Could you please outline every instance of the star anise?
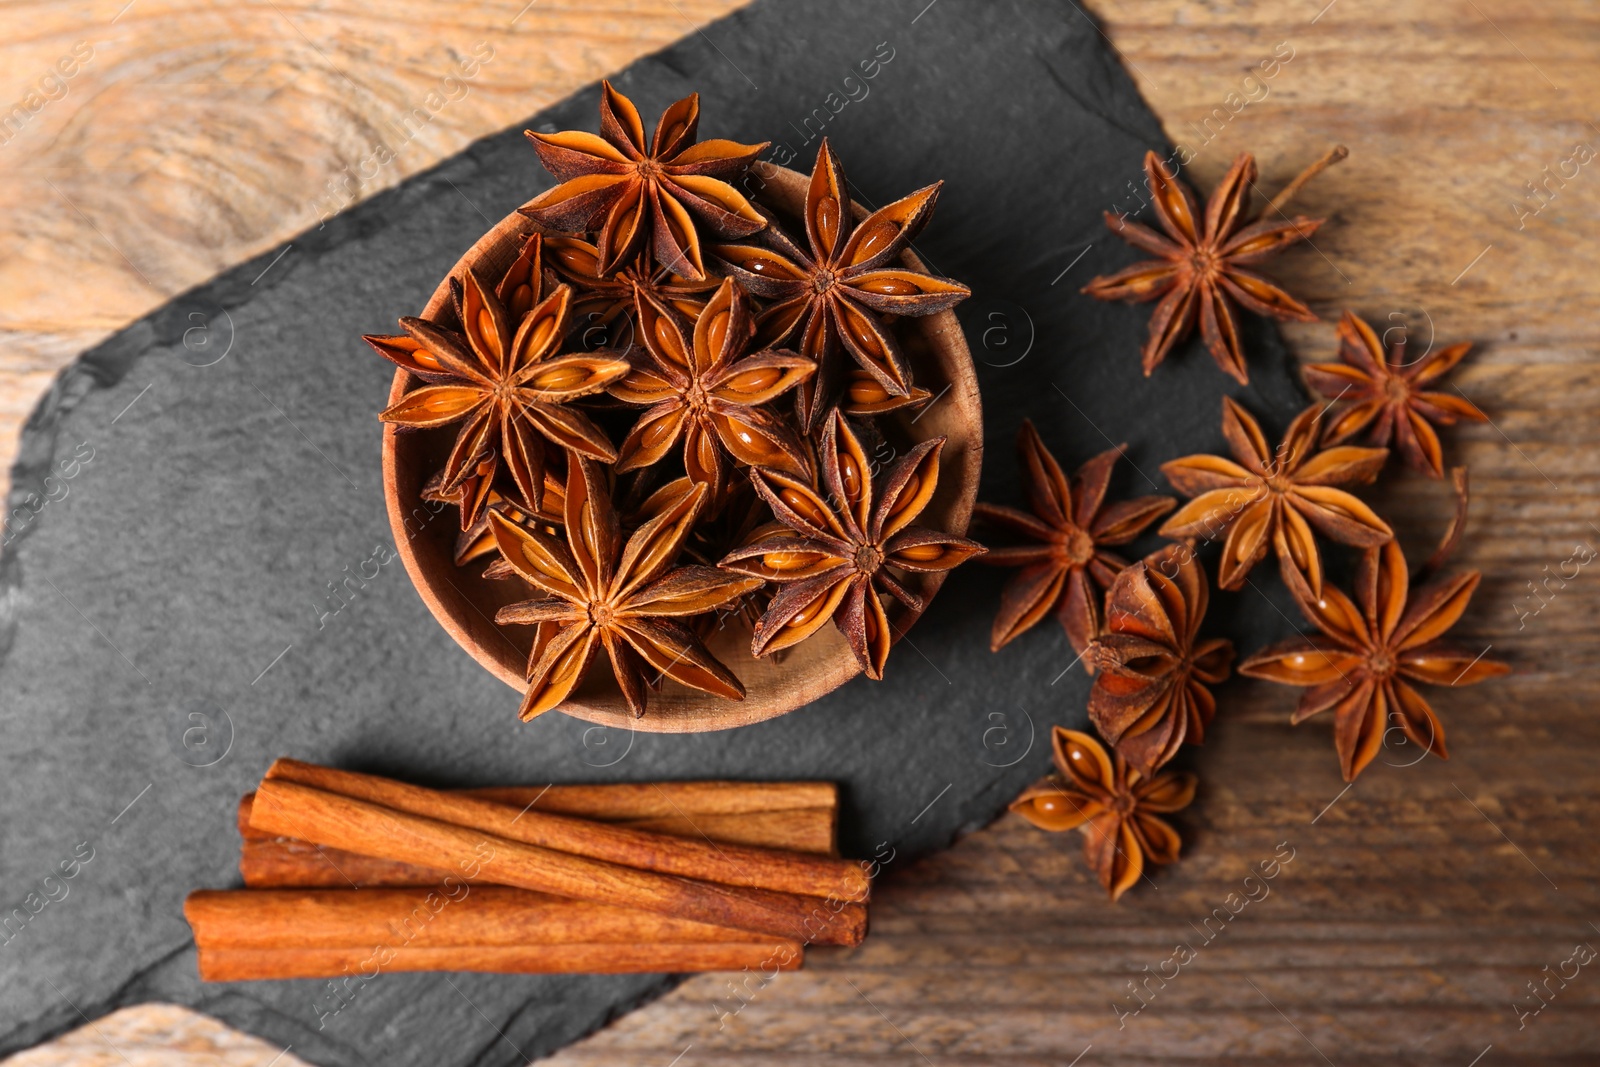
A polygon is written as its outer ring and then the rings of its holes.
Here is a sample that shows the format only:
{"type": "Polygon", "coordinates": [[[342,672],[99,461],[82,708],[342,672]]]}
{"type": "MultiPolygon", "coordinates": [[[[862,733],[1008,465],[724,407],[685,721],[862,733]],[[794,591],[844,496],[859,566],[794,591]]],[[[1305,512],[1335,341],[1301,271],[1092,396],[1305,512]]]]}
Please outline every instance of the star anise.
{"type": "MultiPolygon", "coordinates": [[[[492,485],[500,464],[505,464],[522,499],[537,511],[542,498],[546,441],[597,460],[614,461],[618,455],[603,431],[567,401],[601,391],[630,371],[626,360],[604,352],[552,356],[565,333],[572,289],[562,285],[513,324],[501,300],[469,268],[458,283],[457,307],[464,334],[412,316],[399,320],[405,336],[363,338],[379,353],[424,381],[378,418],[406,429],[422,429],[462,423],[444,469],[442,494],[455,494],[469,478],[483,479],[482,486],[492,485]]],[[[481,516],[487,493],[473,492],[461,497],[461,526],[466,530],[481,516]]]]}
{"type": "Polygon", "coordinates": [[[1083,853],[1114,901],[1135,884],[1144,873],[1145,862],[1167,864],[1179,860],[1181,837],[1162,817],[1187,807],[1194,798],[1198,780],[1190,773],[1161,772],[1152,777],[1143,776],[1119,754],[1109,754],[1093,736],[1057,726],[1052,733],[1052,754],[1059,775],[1034,784],[1010,805],[1010,810],[1048,832],[1079,829],[1085,836],[1083,853]]]}
{"type": "Polygon", "coordinates": [[[1223,398],[1223,433],[1236,462],[1216,455],[1191,455],[1163,464],[1162,471],[1178,491],[1194,499],[1170,516],[1158,532],[1166,538],[1226,538],[1217,578],[1221,589],[1240,589],[1250,570],[1272,547],[1288,584],[1304,581],[1315,596],[1322,588],[1322,563],[1313,528],[1340,543],[1372,548],[1391,538],[1392,529],[1356,496],[1338,487],[1373,481],[1388,456],[1387,450],[1340,445],[1317,451],[1322,407],[1309,407],[1294,419],[1277,449],[1270,448],[1256,420],[1231,398],[1223,398]]]}
{"type": "Polygon", "coordinates": [[[632,370],[608,388],[611,395],[629,404],[649,405],[621,446],[615,469],[620,473],[649,466],[681,446],[685,468],[691,479],[707,485],[714,501],[720,503],[728,462],[725,455],[740,463],[806,476],[809,462],[804,446],[787,421],[764,407],[808,378],[816,370],[813,361],[791,352],[771,349],[748,353],[756,329],[751,301],[733,279],[726,279],[692,325],[673,308],[649,294],[639,292],[636,312],[645,348],[636,350],[632,370]]]}
{"type": "Polygon", "coordinates": [[[880,593],[887,593],[917,612],[925,603],[890,573],[890,568],[914,572],[944,572],[984,549],[973,541],[911,524],[930,502],[937,485],[943,436],[913,446],[875,485],[868,457],[852,427],[837,409],[826,423],[819,448],[826,499],[805,481],[781,472],[753,467],[749,473],[754,487],[787,530],[752,542],[724,557],[720,566],[783,585],[755,629],[751,651],[758,657],[800,643],[832,619],[846,639],[867,677],[880,680],[893,636],[880,593]]]}
{"type": "Polygon", "coordinates": [[[1464,397],[1425,389],[1449,372],[1469,351],[1470,343],[1450,345],[1408,363],[1403,337],[1386,355],[1382,342],[1367,323],[1346,310],[1338,327],[1341,363],[1311,364],[1304,369],[1310,387],[1327,397],[1349,402],[1327,425],[1323,438],[1330,443],[1346,442],[1365,430],[1368,441],[1375,446],[1397,447],[1412,468],[1436,478],[1443,476],[1442,447],[1432,424],[1452,425],[1459,419],[1487,422],[1487,416],[1464,397]]]}
{"type": "Polygon", "coordinates": [[[891,397],[906,397],[913,391],[911,372],[903,350],[879,315],[924,316],[948,309],[971,294],[960,283],[892,265],[930,219],[942,183],[935,183],[870,214],[857,226],[843,170],[824,137],[810,179],[804,214],[809,252],[803,250],[774,224],[762,235],[772,248],[749,245],[717,245],[711,250],[751,293],[774,302],[760,316],[760,341],[773,345],[795,335],[800,353],[818,362],[819,372],[797,395],[802,429],[814,429],[833,403],[836,386],[835,351],[841,342],[861,367],[872,374],[891,397]]]}
{"type": "MultiPolygon", "coordinates": [[[[610,341],[610,330],[624,322],[632,323],[636,309],[636,292],[645,292],[691,319],[697,317],[709,295],[720,283],[715,277],[696,282],[673,274],[665,268],[657,266],[647,254],[639,256],[612,274],[604,275],[599,272],[599,251],[592,243],[576,237],[552,237],[546,239],[550,262],[558,276],[574,286],[573,320],[579,329],[598,332],[610,342],[603,347],[624,347],[619,341],[610,341]]],[[[598,346],[586,343],[586,349],[598,346]]]]}
{"type": "Polygon", "coordinates": [[[518,209],[538,223],[571,233],[598,231],[599,274],[610,274],[647,246],[659,265],[693,282],[706,279],[699,227],[722,240],[741,238],[762,230],[767,221],[727,180],[738,177],[768,144],[748,145],[717,139],[698,142],[699,93],[680,100],[666,110],[647,144],[640,114],[630,100],[603,81],[599,135],[574,130],[549,134],[525,131],[544,165],[561,182],[518,209]]]}
{"type": "Polygon", "coordinates": [[[1156,218],[1166,236],[1123,216],[1105,212],[1105,225],[1131,244],[1159,258],[1139,262],[1117,274],[1094,278],[1082,291],[1098,299],[1136,302],[1161,301],[1152,315],[1143,354],[1143,372],[1148,377],[1176,345],[1189,336],[1198,320],[1207,347],[1219,367],[1245,385],[1249,376],[1232,303],[1259,314],[1283,320],[1315,321],[1316,316],[1303,304],[1273,282],[1247,268],[1312,235],[1324,221],[1300,216],[1290,219],[1278,210],[1291,193],[1324,167],[1345,155],[1340,147],[1294,181],[1263,213],[1275,218],[1244,222],[1257,171],[1253,155],[1241,153],[1208,202],[1203,220],[1188,186],[1167,172],[1158,154],[1147,151],[1144,168],[1156,218]]]}
{"type": "Polygon", "coordinates": [[[520,576],[549,597],[508,605],[495,614],[497,624],[539,626],[528,664],[529,686],[519,713],[525,721],[560,705],[581,682],[600,648],[605,648],[622,695],[636,717],[645,714],[648,690],[665,677],[690,687],[735,700],[744,699],[744,685],[678,620],[716,609],[758,586],[761,581],[704,565],[671,568],[707,496],[703,486],[690,485],[623,543],[602,470],[587,458],[569,452],[566,484],[564,540],[519,523],[498,510],[489,513],[499,551],[520,576]]]}
{"type": "Polygon", "coordinates": [[[1105,498],[1112,471],[1126,445],[1103,452],[1081,466],[1070,482],[1030,421],[1025,419],[1017,436],[1017,451],[1024,474],[1031,513],[1010,507],[979,503],[974,514],[1033,543],[1020,546],[991,548],[983,558],[984,563],[1023,568],[1006,583],[998,613],[991,631],[991,649],[996,651],[1054,611],[1074,651],[1081,657],[1100,632],[1103,592],[1129,563],[1105,547],[1126,544],[1177,504],[1170,496],[1148,496],[1106,506],[1105,498]]]}
{"type": "Polygon", "coordinates": [[[1318,599],[1295,590],[1300,609],[1325,637],[1289,640],[1264,649],[1240,665],[1240,674],[1307,688],[1291,720],[1296,723],[1327,709],[1334,710],[1336,745],[1345,781],[1353,781],[1382,748],[1391,714],[1406,738],[1423,750],[1447,759],[1444,730],[1432,708],[1409,681],[1448,686],[1470,685],[1509,672],[1510,667],[1439,639],[1460,619],[1481,577],[1476,570],[1428,584],[1413,592],[1401,548],[1393,541],[1365,551],[1356,576],[1355,601],[1330,584],[1318,599]]]}
{"type": "Polygon", "coordinates": [[[1205,573],[1189,545],[1173,544],[1120,572],[1107,595],[1107,632],[1090,653],[1100,668],[1089,697],[1089,716],[1096,728],[1138,772],[1147,777],[1173,758],[1183,743],[1201,744],[1217,707],[1208,687],[1226,681],[1233,656],[1232,642],[1218,638],[1195,641],[1208,606],[1209,590],[1205,573]]]}

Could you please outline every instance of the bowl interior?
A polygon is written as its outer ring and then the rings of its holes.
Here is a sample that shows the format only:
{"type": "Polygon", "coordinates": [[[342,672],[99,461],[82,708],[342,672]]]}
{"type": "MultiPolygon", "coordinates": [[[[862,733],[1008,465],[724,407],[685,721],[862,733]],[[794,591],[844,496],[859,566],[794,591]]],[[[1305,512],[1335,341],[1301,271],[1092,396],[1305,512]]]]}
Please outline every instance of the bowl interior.
{"type": "MultiPolygon", "coordinates": [[[[457,568],[453,556],[459,526],[455,508],[422,501],[421,489],[431,475],[443,467],[454,436],[448,430],[402,434],[385,425],[383,447],[386,502],[398,552],[416,588],[440,624],[480,664],[520,692],[523,688],[532,628],[497,626],[492,620],[499,607],[532,596],[523,582],[485,580],[482,559],[457,568]]],[[[739,677],[748,692],[744,701],[730,701],[667,681],[650,695],[647,715],[636,720],[624,702],[604,655],[599,656],[584,683],[558,710],[592,722],[655,732],[690,732],[730,728],[779,716],[828,693],[861,672],[843,637],[831,625],[781,655],[757,659],[750,654],[750,628],[739,615],[726,617],[706,642],[711,651],[739,677]]],[[[935,395],[930,403],[877,418],[885,441],[873,458],[891,464],[894,452],[931,437],[945,436],[938,489],[918,522],[955,533],[965,533],[975,501],[982,449],[980,400],[970,355],[954,313],[945,312],[923,318],[902,320],[902,335],[917,383],[935,395]]],[[[453,276],[471,264],[485,277],[498,278],[512,263],[531,224],[513,212],[476,243],[451,270],[453,276]]],[[[789,219],[797,219],[804,202],[807,178],[795,172],[758,163],[750,184],[759,188],[757,198],[789,219]]],[[[453,321],[448,282],[443,280],[422,314],[430,320],[453,321]]],[[[929,600],[942,582],[943,574],[911,575],[909,585],[929,600]]],[[[915,622],[915,614],[896,604],[890,616],[898,635],[915,622]]],[[[401,369],[391,387],[390,404],[417,383],[401,369]]],[[[902,259],[909,267],[926,269],[909,251],[902,259]]]]}

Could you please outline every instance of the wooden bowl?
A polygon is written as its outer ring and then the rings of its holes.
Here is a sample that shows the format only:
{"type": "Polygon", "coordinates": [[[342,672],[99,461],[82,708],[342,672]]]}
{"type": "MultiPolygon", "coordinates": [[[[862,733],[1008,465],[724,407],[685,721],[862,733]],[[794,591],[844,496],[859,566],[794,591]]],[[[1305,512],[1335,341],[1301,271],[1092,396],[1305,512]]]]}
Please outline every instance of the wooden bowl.
{"type": "MultiPolygon", "coordinates": [[[[386,504],[398,554],[421,597],[445,631],[486,669],[521,692],[533,628],[498,626],[492,621],[499,607],[534,596],[522,582],[483,580],[481,561],[457,568],[452,558],[458,530],[455,508],[424,504],[419,493],[429,477],[443,466],[453,435],[444,431],[401,433],[386,424],[383,437],[383,463],[386,504]]],[[[649,697],[648,713],[636,720],[626,706],[604,655],[599,655],[585,682],[558,710],[594,723],[653,732],[695,732],[731,728],[774,718],[817,699],[861,672],[843,636],[831,625],[777,658],[756,659],[749,654],[749,629],[737,624],[719,628],[707,645],[741,679],[748,693],[743,701],[730,701],[667,681],[649,697]]],[[[955,315],[949,311],[901,323],[917,334],[906,345],[917,383],[937,398],[930,404],[881,416],[878,421],[890,443],[902,447],[935,436],[946,435],[938,490],[919,521],[944,531],[965,534],[975,501],[982,458],[982,424],[979,391],[968,347],[955,315]]],[[[453,267],[452,277],[475,265],[486,278],[497,278],[510,266],[532,224],[513,212],[482,237],[453,267]]],[[[795,220],[803,207],[808,178],[792,170],[757,164],[758,199],[795,220]]],[[[447,277],[439,285],[422,314],[429,320],[455,322],[447,277]]],[[[910,575],[912,585],[930,601],[944,574],[910,575]]],[[[392,404],[417,383],[407,371],[396,371],[388,403],[392,404]]],[[[903,633],[915,615],[899,605],[892,619],[903,633]]],[[[901,259],[909,268],[927,269],[908,251],[901,259]]],[[[885,671],[893,677],[894,658],[885,671]]],[[[853,205],[858,219],[867,213],[853,205]]]]}

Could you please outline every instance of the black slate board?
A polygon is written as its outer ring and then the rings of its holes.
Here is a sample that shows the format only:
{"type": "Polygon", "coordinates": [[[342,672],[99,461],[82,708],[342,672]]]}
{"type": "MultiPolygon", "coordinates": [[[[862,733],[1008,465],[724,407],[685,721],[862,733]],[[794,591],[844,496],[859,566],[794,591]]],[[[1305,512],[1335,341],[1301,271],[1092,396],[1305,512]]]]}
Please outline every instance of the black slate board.
{"type": "MultiPolygon", "coordinates": [[[[174,301],[84,355],[60,380],[27,425],[10,504],[14,518],[0,566],[0,919],[0,1054],[17,1050],[121,1005],[159,998],[191,1005],[321,1063],[509,1064],[559,1047],[670,985],[666,977],[381,976],[360,988],[336,1016],[321,982],[200,986],[180,902],[191,888],[237,885],[232,805],[276,755],[290,754],[442,785],[728,776],[837,779],[844,784],[846,854],[892,856],[888,871],[986,821],[1046,766],[1049,724],[1082,722],[1087,685],[1057,629],[1043,626],[994,657],[986,638],[1003,573],[971,567],[955,575],[877,685],[860,679],[811,707],[763,725],[697,737],[606,732],[558,715],[519,725],[516,694],[479,669],[434,623],[396,562],[383,567],[346,609],[327,616],[326,590],[391,543],[381,498],[378,423],[390,373],[357,339],[419,308],[444,272],[489,224],[550,183],[517,126],[174,301]]],[[[1073,464],[1118,440],[1132,443],[1122,491],[1155,492],[1162,459],[1219,445],[1219,399],[1228,383],[1195,343],[1146,381],[1136,358],[1148,310],[1096,304],[1076,291],[1090,277],[1136,258],[1099,220],[1102,208],[1126,206],[1142,152],[1165,138],[1100,34],[1076,6],[1039,2],[786,5],[766,0],[631,66],[616,79],[651,121],[669,101],[699,89],[705,135],[785,142],[808,170],[820,127],[844,158],[858,198],[873,205],[943,177],[944,196],[918,250],[941,272],[969,281],[976,294],[962,312],[979,366],[990,452],[983,498],[1020,500],[1010,443],[1025,414],[1073,464]]],[[[1252,406],[1279,428],[1301,403],[1276,333],[1251,322],[1252,406]]],[[[1238,614],[1220,597],[1216,625],[1249,646],[1280,635],[1288,623],[1249,590],[1238,614]]],[[[595,127],[594,86],[529,121],[534,128],[595,127]]]]}

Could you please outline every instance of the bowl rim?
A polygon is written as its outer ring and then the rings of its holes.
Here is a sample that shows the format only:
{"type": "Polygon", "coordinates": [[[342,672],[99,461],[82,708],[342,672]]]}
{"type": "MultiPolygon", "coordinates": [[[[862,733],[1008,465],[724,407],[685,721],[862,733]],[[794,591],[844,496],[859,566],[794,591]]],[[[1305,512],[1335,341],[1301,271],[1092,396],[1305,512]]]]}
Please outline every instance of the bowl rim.
{"type": "MultiPolygon", "coordinates": [[[[863,672],[835,627],[826,627],[795,648],[821,641],[838,646],[815,669],[785,682],[776,693],[757,700],[733,701],[702,693],[703,699],[674,705],[664,710],[655,698],[643,718],[635,718],[617,698],[616,707],[592,702],[576,694],[552,710],[602,726],[626,727],[633,732],[692,733],[729,729],[779,717],[820,698],[863,672]]],[[[475,661],[520,693],[526,688],[522,650],[512,661],[473,635],[474,622],[455,606],[462,603],[483,619],[482,611],[448,578],[434,576],[418,555],[416,539],[407,525],[421,498],[401,500],[398,468],[402,435],[393,424],[383,424],[382,459],[385,504],[396,548],[411,582],[436,621],[475,661]]],[[[983,452],[982,412],[976,372],[964,334],[953,310],[911,320],[927,338],[935,361],[949,381],[948,394],[965,432],[957,467],[941,465],[941,483],[954,475],[959,490],[939,524],[953,534],[965,535],[975,506],[983,452]]],[[[519,243],[538,228],[514,210],[485,233],[457,260],[437,286],[420,317],[433,320],[450,308],[450,279],[472,265],[506,251],[509,242],[519,243]]],[[[803,202],[810,177],[790,169],[759,162],[750,169],[762,190],[775,189],[781,211],[803,202]]],[[[896,644],[925,611],[944,582],[947,571],[920,575],[924,607],[919,613],[907,609],[896,618],[904,623],[895,639],[896,644]]],[[[393,404],[414,385],[414,376],[398,367],[391,381],[388,403],[393,404]]],[[[927,272],[927,266],[908,248],[900,260],[913,269],[927,272]]],[[[860,204],[851,202],[858,220],[868,214],[860,204]]],[[[513,644],[492,621],[486,619],[508,645],[513,644]]]]}

